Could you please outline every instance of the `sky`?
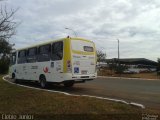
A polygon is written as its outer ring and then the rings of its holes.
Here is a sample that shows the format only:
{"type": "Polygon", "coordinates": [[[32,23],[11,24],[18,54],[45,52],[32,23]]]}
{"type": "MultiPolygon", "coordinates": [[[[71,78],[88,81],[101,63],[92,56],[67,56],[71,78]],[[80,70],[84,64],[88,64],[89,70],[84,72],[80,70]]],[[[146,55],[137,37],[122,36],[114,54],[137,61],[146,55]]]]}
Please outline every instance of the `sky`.
{"type": "Polygon", "coordinates": [[[107,53],[107,58],[117,58],[118,54],[117,53],[118,38],[120,42],[120,58],[145,58],[156,61],[159,56],[160,58],[160,1],[158,0],[6,0],[0,3],[2,4],[6,4],[7,8],[18,9],[15,15],[15,21],[20,23],[17,29],[17,34],[10,39],[10,43],[15,43],[15,48],[20,48],[34,44],[46,41],[53,39],[57,39],[69,36],[75,37],[74,31],[77,35],[77,36],[82,38],[89,39],[95,42],[97,49],[107,53]],[[73,30],[70,30],[64,28],[69,28],[73,30]]]}

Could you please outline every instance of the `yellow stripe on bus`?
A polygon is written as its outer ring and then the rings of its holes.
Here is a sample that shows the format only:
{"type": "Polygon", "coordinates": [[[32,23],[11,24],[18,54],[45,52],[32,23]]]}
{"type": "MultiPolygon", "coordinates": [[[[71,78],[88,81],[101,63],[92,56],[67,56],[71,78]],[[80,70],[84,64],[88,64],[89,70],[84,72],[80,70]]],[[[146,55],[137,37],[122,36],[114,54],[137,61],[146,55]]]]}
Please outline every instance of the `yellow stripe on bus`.
{"type": "Polygon", "coordinates": [[[71,42],[70,38],[66,38],[65,40],[64,38],[64,53],[63,66],[63,72],[66,73],[67,71],[67,61],[71,61],[71,52],[70,45],[71,47],[71,42]]]}
{"type": "Polygon", "coordinates": [[[94,55],[96,53],[94,52],[86,52],[74,50],[71,51],[75,54],[88,55],[94,55]]]}
{"type": "Polygon", "coordinates": [[[79,40],[91,43],[94,43],[92,41],[81,38],[70,38],[73,40],[79,40]]]}

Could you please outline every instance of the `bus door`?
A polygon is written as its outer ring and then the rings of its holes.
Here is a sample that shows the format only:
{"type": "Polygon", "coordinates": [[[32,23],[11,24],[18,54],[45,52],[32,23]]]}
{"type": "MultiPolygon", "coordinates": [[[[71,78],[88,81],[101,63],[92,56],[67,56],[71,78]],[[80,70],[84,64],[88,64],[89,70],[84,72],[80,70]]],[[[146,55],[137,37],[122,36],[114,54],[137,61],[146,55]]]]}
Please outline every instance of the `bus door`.
{"type": "Polygon", "coordinates": [[[10,64],[9,71],[9,75],[12,77],[13,72],[15,75],[16,73],[16,62],[17,56],[16,52],[13,52],[10,57],[10,64]]]}
{"type": "Polygon", "coordinates": [[[26,50],[21,50],[20,52],[19,50],[18,57],[18,63],[16,71],[17,71],[17,75],[18,79],[25,79],[27,76],[27,70],[26,61],[27,63],[26,54],[26,50]]]}

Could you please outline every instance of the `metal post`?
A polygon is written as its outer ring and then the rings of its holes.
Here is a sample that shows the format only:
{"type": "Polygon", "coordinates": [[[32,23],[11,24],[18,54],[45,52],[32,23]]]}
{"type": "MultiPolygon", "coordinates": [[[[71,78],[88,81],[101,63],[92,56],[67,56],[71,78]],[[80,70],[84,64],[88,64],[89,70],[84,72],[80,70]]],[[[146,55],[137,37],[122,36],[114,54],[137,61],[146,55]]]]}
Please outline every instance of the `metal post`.
{"type": "Polygon", "coordinates": [[[119,52],[119,39],[117,39],[118,41],[118,62],[119,60],[120,55],[119,52]]]}
{"type": "MultiPolygon", "coordinates": [[[[119,48],[119,39],[117,39],[118,41],[118,62],[117,60],[118,64],[118,71],[120,72],[120,62],[119,58],[120,60],[119,48]]],[[[121,75],[122,74],[120,74],[120,75],[121,75]]]]}
{"type": "Polygon", "coordinates": [[[64,28],[70,30],[74,33],[75,37],[77,37],[77,34],[73,29],[69,28],[64,28]]]}

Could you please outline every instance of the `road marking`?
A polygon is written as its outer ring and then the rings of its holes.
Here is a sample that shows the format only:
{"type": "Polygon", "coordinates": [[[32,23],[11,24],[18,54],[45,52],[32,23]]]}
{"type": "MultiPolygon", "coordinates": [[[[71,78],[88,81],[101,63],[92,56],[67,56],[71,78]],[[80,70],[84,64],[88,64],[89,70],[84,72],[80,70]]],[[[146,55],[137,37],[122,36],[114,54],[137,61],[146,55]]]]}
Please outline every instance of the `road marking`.
{"type": "Polygon", "coordinates": [[[132,78],[120,77],[115,77],[103,76],[97,76],[100,78],[109,78],[118,79],[116,78],[121,79],[127,79],[140,80],[160,80],[160,79],[149,79],[145,78],[147,79],[143,78],[132,78]]]}
{"type": "Polygon", "coordinates": [[[7,80],[7,79],[5,78],[9,76],[7,75],[3,77],[3,80],[11,84],[23,87],[37,90],[50,92],[64,94],[64,95],[73,96],[78,96],[82,97],[80,96],[84,97],[97,98],[95,99],[107,100],[115,102],[123,103],[129,105],[131,105],[139,107],[143,109],[145,109],[145,106],[141,104],[137,103],[131,102],[130,103],[125,101],[126,100],[115,99],[103,97],[96,96],[86,95],[80,95],[72,94],[65,92],[51,90],[43,89],[29,86],[18,84],[12,82],[7,80]]]}

